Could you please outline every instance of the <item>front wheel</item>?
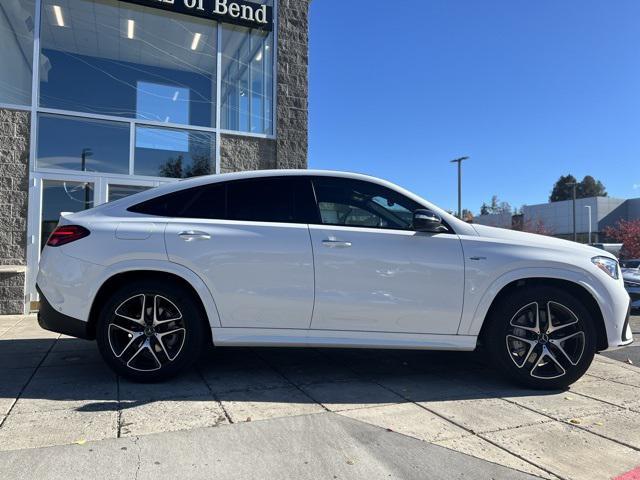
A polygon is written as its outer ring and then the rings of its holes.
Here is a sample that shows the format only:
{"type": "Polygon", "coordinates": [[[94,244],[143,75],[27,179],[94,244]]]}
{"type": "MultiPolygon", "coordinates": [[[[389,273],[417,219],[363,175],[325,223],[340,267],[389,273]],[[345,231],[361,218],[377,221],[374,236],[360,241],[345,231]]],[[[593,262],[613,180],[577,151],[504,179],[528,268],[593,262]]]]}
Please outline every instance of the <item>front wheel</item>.
{"type": "Polygon", "coordinates": [[[523,287],[503,300],[492,313],[485,338],[489,352],[494,362],[500,370],[523,385],[538,389],[554,389],[565,388],[580,378],[590,366],[596,352],[596,332],[593,318],[580,300],[566,291],[549,287],[523,287]]]}
{"type": "Polygon", "coordinates": [[[99,349],[103,358],[116,373],[132,380],[146,382],[166,380],[191,364],[197,357],[202,349],[203,339],[203,324],[197,307],[190,293],[180,286],[151,280],[134,282],[123,286],[115,292],[102,308],[98,322],[96,335],[99,349]]]}

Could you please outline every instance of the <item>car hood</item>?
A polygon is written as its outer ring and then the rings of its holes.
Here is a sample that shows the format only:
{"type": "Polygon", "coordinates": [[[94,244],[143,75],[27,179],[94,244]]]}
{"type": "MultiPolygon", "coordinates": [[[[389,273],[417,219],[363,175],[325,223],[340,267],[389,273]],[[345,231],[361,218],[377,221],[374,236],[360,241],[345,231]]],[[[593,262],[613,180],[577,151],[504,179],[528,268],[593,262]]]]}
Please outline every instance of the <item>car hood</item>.
{"type": "Polygon", "coordinates": [[[615,256],[610,253],[600,249],[571,241],[548,236],[482,225],[472,224],[479,236],[501,240],[509,244],[541,248],[545,248],[558,251],[565,251],[573,253],[582,252],[588,257],[603,256],[617,260],[615,256]]]}

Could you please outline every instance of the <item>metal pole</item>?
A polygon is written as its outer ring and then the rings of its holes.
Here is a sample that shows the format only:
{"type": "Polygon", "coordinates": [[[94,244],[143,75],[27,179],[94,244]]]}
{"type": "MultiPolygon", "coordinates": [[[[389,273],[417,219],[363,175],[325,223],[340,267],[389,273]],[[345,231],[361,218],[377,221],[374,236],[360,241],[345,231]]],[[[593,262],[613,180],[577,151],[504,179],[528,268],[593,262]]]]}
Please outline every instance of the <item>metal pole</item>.
{"type": "Polygon", "coordinates": [[[458,175],[458,218],[462,219],[462,191],[461,193],[462,187],[462,170],[461,165],[463,161],[468,159],[468,156],[464,156],[450,161],[453,163],[457,163],[458,175]]]}
{"type": "Polygon", "coordinates": [[[461,177],[462,175],[462,170],[461,168],[462,162],[458,162],[458,166],[457,164],[458,170],[458,218],[462,219],[462,195],[461,197],[462,181],[461,177]]]}
{"type": "Polygon", "coordinates": [[[588,209],[588,220],[589,224],[588,229],[588,244],[591,244],[592,240],[592,218],[591,214],[592,210],[591,211],[591,206],[588,205],[584,207],[588,209]]]}
{"type": "Polygon", "coordinates": [[[567,185],[572,187],[572,196],[573,216],[573,242],[577,242],[576,218],[576,194],[577,182],[570,182],[572,183],[567,183],[567,185]]]}

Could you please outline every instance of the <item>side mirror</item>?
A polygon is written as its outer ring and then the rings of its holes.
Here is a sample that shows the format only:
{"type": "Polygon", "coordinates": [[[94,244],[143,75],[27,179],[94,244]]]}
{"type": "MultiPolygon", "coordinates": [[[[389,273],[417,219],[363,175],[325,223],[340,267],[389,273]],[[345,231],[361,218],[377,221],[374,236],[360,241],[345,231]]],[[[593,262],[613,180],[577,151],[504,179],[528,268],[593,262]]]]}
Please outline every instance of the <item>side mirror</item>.
{"type": "Polygon", "coordinates": [[[413,229],[419,232],[431,232],[436,233],[446,231],[446,227],[442,223],[441,217],[433,211],[425,209],[419,209],[413,212],[413,229]]]}

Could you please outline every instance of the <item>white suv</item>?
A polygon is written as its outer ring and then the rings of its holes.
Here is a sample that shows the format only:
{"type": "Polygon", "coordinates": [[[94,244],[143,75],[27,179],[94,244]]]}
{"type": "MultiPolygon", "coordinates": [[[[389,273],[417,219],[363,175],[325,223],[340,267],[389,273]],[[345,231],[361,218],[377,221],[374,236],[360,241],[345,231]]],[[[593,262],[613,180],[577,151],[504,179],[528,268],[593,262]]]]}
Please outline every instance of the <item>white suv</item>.
{"type": "Polygon", "coordinates": [[[470,351],[483,344],[499,368],[520,382],[535,388],[558,388],[574,382],[588,369],[595,352],[630,343],[629,301],[616,259],[606,252],[568,241],[462,222],[416,195],[386,181],[358,174],[307,170],[287,171],[278,170],[209,176],[174,183],[75,214],[64,214],[43,251],[37,283],[41,304],[38,321],[43,328],[96,341],[105,360],[118,374],[143,382],[168,378],[195,360],[204,346],[267,346],[366,347],[470,351]]]}

